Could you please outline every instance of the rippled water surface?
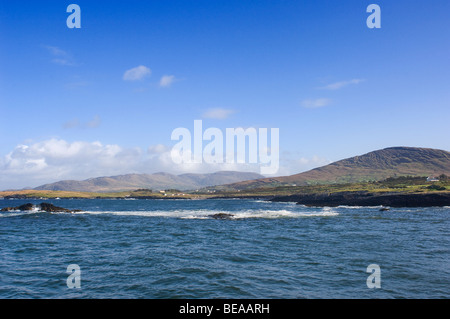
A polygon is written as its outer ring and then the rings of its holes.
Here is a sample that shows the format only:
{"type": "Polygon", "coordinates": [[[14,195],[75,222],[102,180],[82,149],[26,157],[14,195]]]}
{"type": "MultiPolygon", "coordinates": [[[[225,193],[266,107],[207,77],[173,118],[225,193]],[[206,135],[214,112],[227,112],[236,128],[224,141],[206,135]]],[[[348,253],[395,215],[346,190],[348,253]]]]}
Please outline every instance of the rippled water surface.
{"type": "MultiPolygon", "coordinates": [[[[365,208],[359,207],[310,208],[288,203],[273,203],[255,200],[57,200],[47,201],[59,206],[86,211],[81,213],[0,212],[0,298],[450,298],[449,244],[450,208],[435,208],[397,209],[381,212],[378,207],[365,208]],[[66,269],[69,264],[78,264],[81,270],[81,289],[68,289],[66,282],[68,276],[66,269]],[[366,271],[369,264],[378,264],[381,269],[381,289],[369,289],[365,281],[369,275],[366,271]],[[209,216],[218,213],[233,214],[230,220],[217,220],[209,216]]],[[[30,201],[16,200],[0,200],[0,207],[20,205],[30,201]]]]}

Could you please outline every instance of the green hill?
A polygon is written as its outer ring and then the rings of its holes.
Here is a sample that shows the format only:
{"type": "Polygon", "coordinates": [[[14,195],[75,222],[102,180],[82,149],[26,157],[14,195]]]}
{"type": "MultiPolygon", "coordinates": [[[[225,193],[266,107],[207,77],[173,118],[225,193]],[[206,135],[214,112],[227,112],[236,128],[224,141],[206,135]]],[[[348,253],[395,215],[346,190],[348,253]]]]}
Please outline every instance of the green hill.
{"type": "Polygon", "coordinates": [[[450,175],[450,153],[443,150],[424,148],[400,147],[391,147],[342,160],[303,173],[287,176],[272,178],[267,178],[241,182],[222,186],[221,189],[238,190],[265,187],[271,187],[287,185],[297,185],[297,186],[321,184],[351,183],[369,181],[379,181],[390,177],[405,176],[438,176],[442,174],[450,175]]]}

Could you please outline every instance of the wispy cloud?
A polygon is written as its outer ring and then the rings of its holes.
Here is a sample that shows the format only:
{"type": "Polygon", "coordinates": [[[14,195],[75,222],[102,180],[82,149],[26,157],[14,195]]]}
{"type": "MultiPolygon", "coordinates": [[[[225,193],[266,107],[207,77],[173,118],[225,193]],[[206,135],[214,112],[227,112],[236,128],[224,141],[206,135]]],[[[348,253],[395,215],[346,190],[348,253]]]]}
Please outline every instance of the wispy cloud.
{"type": "Polygon", "coordinates": [[[203,114],[203,118],[218,119],[224,119],[228,118],[231,114],[235,113],[235,111],[230,109],[218,108],[213,108],[206,110],[203,114]]]}
{"type": "Polygon", "coordinates": [[[170,149],[168,146],[161,144],[156,144],[158,145],[153,145],[148,147],[148,150],[147,150],[149,154],[161,154],[170,151],[170,149]]]}
{"type": "Polygon", "coordinates": [[[123,76],[123,80],[128,81],[136,81],[144,79],[146,77],[151,75],[151,70],[147,67],[143,65],[141,65],[134,68],[130,69],[126,71],[125,72],[123,76]]]}
{"type": "Polygon", "coordinates": [[[76,118],[69,121],[63,124],[63,128],[65,129],[84,128],[96,128],[100,126],[101,124],[101,120],[100,116],[96,115],[93,119],[87,122],[82,122],[78,119],[76,118]]]}
{"type": "Polygon", "coordinates": [[[321,89],[332,90],[337,90],[346,87],[350,85],[355,85],[365,81],[364,79],[354,79],[346,81],[341,81],[329,84],[323,87],[321,87],[321,89]]]}
{"type": "Polygon", "coordinates": [[[73,119],[64,123],[63,126],[64,129],[70,129],[80,127],[80,121],[76,118],[74,119],[73,119]]]}
{"type": "Polygon", "coordinates": [[[280,169],[278,173],[279,176],[296,174],[310,170],[319,167],[330,164],[331,162],[330,160],[317,155],[313,155],[312,157],[306,157],[301,155],[297,152],[290,152],[284,151],[281,157],[282,159],[280,163],[280,169]]]}
{"type": "Polygon", "coordinates": [[[51,61],[56,64],[62,65],[65,66],[75,66],[76,64],[71,54],[66,51],[63,50],[58,47],[45,45],[46,46],[43,46],[50,54],[53,57],[51,61]]]}
{"type": "Polygon", "coordinates": [[[160,80],[159,85],[160,87],[167,88],[171,86],[176,80],[175,76],[173,75],[164,75],[160,80]]]}
{"type": "Polygon", "coordinates": [[[89,128],[95,128],[99,127],[101,123],[101,119],[100,116],[96,115],[93,120],[90,121],[85,124],[86,127],[89,128]]]}
{"type": "Polygon", "coordinates": [[[332,100],[327,98],[320,98],[316,99],[311,99],[303,100],[301,103],[302,106],[306,108],[318,108],[326,106],[330,104],[331,104],[332,100]]]}

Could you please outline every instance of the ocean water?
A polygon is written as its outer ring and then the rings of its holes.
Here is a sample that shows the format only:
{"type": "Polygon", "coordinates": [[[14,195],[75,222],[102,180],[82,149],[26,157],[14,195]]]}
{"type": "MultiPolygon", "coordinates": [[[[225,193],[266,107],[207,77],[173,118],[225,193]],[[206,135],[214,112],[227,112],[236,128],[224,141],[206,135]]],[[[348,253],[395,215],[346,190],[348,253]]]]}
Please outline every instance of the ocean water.
{"type": "MultiPolygon", "coordinates": [[[[260,200],[74,200],[47,200],[58,206],[86,211],[81,213],[0,212],[0,298],[284,298],[450,298],[450,208],[422,208],[394,209],[382,212],[376,207],[309,208],[291,203],[273,203],[260,200]],[[75,263],[81,268],[80,289],[67,287],[67,266],[75,263]],[[369,289],[367,285],[367,266],[377,264],[380,268],[380,288],[369,289]],[[218,220],[208,216],[217,213],[234,214],[230,220],[218,220]]],[[[37,204],[43,201],[0,200],[0,207],[16,206],[29,202],[37,204]]]]}

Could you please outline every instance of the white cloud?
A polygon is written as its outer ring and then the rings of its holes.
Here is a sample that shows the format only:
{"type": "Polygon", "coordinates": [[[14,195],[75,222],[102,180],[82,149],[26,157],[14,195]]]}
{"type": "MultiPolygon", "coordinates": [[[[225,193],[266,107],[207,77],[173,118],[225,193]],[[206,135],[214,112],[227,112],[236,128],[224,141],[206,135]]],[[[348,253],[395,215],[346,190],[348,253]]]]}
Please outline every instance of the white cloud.
{"type": "Polygon", "coordinates": [[[10,153],[0,158],[0,174],[2,177],[0,187],[5,188],[23,187],[30,185],[37,186],[44,183],[55,181],[62,179],[80,179],[103,175],[126,173],[140,163],[142,153],[139,148],[135,148],[125,149],[117,145],[104,145],[99,142],[87,142],[77,141],[72,143],[59,139],[51,139],[40,142],[17,145],[10,153]]]}
{"type": "Polygon", "coordinates": [[[235,113],[235,111],[230,109],[216,108],[212,108],[207,110],[203,113],[203,118],[218,119],[224,119],[228,118],[231,114],[235,113]]]}
{"type": "Polygon", "coordinates": [[[166,146],[162,144],[156,144],[158,145],[149,146],[148,149],[148,153],[151,154],[161,154],[170,150],[169,147],[166,146]]]}
{"type": "Polygon", "coordinates": [[[67,66],[75,66],[76,64],[74,61],[73,57],[67,52],[55,46],[49,46],[47,45],[43,47],[50,53],[50,54],[53,58],[51,61],[56,64],[67,66]]]}
{"type": "Polygon", "coordinates": [[[175,174],[190,173],[208,173],[225,170],[260,172],[259,164],[195,163],[174,164],[172,157],[172,147],[161,144],[149,147],[148,152],[144,152],[139,148],[124,148],[116,144],[106,145],[99,142],[92,142],[80,141],[70,142],[60,139],[51,139],[40,142],[30,142],[18,145],[8,154],[0,158],[0,189],[8,189],[28,187],[36,187],[43,184],[64,180],[81,180],[93,177],[104,176],[110,176],[133,173],[152,173],[161,171],[175,174]]]}
{"type": "Polygon", "coordinates": [[[174,83],[176,79],[175,76],[171,75],[164,75],[160,80],[159,85],[160,87],[164,87],[165,88],[169,87],[174,83]]]}
{"type": "Polygon", "coordinates": [[[323,87],[322,88],[322,89],[333,90],[337,90],[345,87],[351,85],[355,85],[365,81],[364,79],[351,79],[353,80],[343,81],[332,83],[323,87]]]}
{"type": "Polygon", "coordinates": [[[125,72],[123,76],[123,80],[128,81],[136,81],[144,79],[147,76],[151,75],[151,71],[148,67],[141,65],[140,66],[130,69],[126,71],[125,72]]]}
{"type": "Polygon", "coordinates": [[[301,103],[303,107],[308,108],[318,108],[323,107],[328,105],[332,103],[331,99],[325,98],[320,98],[316,99],[311,99],[303,100],[301,103]]]}
{"type": "MultiPolygon", "coordinates": [[[[11,152],[4,156],[0,156],[0,189],[22,188],[27,186],[34,187],[47,183],[70,179],[79,180],[101,176],[110,176],[133,173],[145,173],[166,172],[175,174],[190,173],[209,173],[226,170],[253,172],[260,173],[260,164],[222,163],[187,163],[175,164],[172,157],[172,147],[160,144],[149,147],[146,153],[139,147],[125,148],[115,144],[103,144],[97,141],[93,142],[80,141],[70,142],[60,139],[51,139],[38,142],[29,142],[17,145],[11,152]]],[[[311,158],[301,157],[294,154],[284,154],[281,159],[280,168],[276,176],[295,174],[316,167],[328,164],[328,160],[315,156],[311,158]]]]}

